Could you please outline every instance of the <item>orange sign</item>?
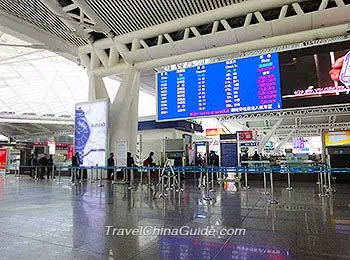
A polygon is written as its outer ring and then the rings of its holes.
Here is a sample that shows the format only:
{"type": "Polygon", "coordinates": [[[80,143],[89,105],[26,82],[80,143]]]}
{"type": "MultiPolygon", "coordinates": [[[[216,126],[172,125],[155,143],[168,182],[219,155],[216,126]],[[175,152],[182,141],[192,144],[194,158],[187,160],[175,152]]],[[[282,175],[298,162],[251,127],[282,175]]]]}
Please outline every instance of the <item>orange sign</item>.
{"type": "Polygon", "coordinates": [[[7,149],[0,149],[0,170],[2,171],[6,170],[7,160],[7,149]]]}
{"type": "Polygon", "coordinates": [[[227,134],[227,132],[222,128],[213,128],[209,129],[206,129],[206,136],[219,136],[221,134],[227,134]]]}

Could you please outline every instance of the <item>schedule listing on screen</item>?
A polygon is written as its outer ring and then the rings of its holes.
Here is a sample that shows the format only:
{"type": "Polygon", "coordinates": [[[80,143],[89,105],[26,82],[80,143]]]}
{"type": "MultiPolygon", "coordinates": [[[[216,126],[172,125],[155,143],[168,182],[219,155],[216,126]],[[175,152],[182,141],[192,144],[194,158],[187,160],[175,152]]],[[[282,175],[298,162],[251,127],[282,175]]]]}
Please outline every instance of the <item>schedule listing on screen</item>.
{"type": "Polygon", "coordinates": [[[157,80],[158,120],[167,120],[184,118],[212,116],[239,113],[246,113],[281,109],[282,105],[280,83],[279,58],[277,53],[273,53],[241,59],[231,60],[217,63],[158,73],[157,80]]]}

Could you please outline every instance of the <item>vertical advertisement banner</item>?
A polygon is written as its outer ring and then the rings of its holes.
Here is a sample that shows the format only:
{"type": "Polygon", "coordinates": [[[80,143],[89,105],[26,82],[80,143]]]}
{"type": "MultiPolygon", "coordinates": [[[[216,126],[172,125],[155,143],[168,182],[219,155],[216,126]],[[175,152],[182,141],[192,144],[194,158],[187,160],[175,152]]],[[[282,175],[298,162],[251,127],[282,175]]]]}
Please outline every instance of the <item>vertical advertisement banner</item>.
{"type": "Polygon", "coordinates": [[[100,166],[106,166],[106,152],[108,133],[108,124],[109,104],[109,100],[97,100],[99,101],[80,103],[76,104],[75,111],[75,129],[74,150],[79,153],[80,162],[82,166],[94,166],[97,164],[100,166]]]}
{"type": "Polygon", "coordinates": [[[7,163],[7,149],[2,149],[4,148],[0,149],[0,172],[6,171],[7,163]]]}

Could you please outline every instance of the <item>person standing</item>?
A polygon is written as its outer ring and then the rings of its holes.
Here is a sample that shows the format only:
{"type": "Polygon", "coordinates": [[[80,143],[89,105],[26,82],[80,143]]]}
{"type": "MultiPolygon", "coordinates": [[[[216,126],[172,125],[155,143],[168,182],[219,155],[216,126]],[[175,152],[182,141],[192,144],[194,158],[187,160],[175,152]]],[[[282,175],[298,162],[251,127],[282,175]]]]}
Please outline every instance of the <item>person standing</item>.
{"type": "Polygon", "coordinates": [[[37,163],[37,158],[35,154],[31,154],[31,156],[28,162],[28,164],[30,168],[30,175],[28,176],[35,178],[35,175],[37,163]]]}
{"type": "Polygon", "coordinates": [[[40,178],[43,179],[44,179],[45,171],[48,164],[48,160],[46,152],[40,159],[39,161],[40,169],[40,178]]]}
{"type": "Polygon", "coordinates": [[[52,174],[53,170],[53,164],[54,166],[53,161],[53,155],[49,155],[49,157],[47,161],[47,179],[49,179],[52,174]]]}
{"type": "Polygon", "coordinates": [[[80,180],[79,171],[79,170],[80,169],[76,168],[80,166],[80,161],[79,154],[77,151],[74,156],[72,158],[72,182],[76,181],[75,180],[75,175],[76,175],[78,180],[80,180]]]}
{"type": "Polygon", "coordinates": [[[131,152],[127,152],[127,167],[131,167],[135,166],[134,158],[132,156],[131,152]]]}
{"type": "MultiPolygon", "coordinates": [[[[134,167],[135,165],[134,158],[132,156],[131,152],[127,152],[127,167],[134,167]]],[[[130,179],[131,177],[131,170],[129,169],[127,170],[128,176],[128,180],[132,180],[130,179]]]]}
{"type": "Polygon", "coordinates": [[[147,166],[152,167],[156,165],[153,163],[153,160],[154,152],[150,152],[148,157],[147,158],[144,162],[144,165],[142,166],[147,166]]]}
{"type": "Polygon", "coordinates": [[[114,160],[114,154],[112,153],[111,152],[107,161],[108,170],[107,171],[107,180],[110,181],[112,180],[112,175],[114,172],[115,161],[114,160]]]}

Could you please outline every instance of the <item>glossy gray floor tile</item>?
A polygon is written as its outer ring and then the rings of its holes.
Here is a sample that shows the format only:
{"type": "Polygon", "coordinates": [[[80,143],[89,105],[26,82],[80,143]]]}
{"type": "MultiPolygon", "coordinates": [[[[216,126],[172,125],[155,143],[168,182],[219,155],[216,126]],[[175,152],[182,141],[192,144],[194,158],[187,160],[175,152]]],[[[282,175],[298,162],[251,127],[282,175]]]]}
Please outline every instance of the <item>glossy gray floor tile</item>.
{"type": "Polygon", "coordinates": [[[247,192],[230,183],[221,188],[216,186],[211,201],[205,200],[206,193],[194,185],[193,181],[187,181],[182,196],[171,190],[167,199],[160,199],[157,186],[136,185],[134,190],[130,190],[124,185],[111,185],[106,182],[104,188],[87,182],[73,187],[66,178],[62,184],[47,180],[34,181],[25,176],[18,179],[8,175],[7,179],[0,176],[0,259],[145,259],[149,260],[208,259],[261,259],[272,260],[295,259],[350,259],[350,184],[336,184],[336,192],[328,198],[321,199],[318,195],[318,186],[313,183],[293,183],[295,190],[291,192],[286,191],[285,183],[276,182],[274,195],[279,204],[271,205],[266,202],[271,196],[262,195],[263,190],[261,182],[253,181],[249,183],[251,187],[247,192]],[[137,235],[120,235],[117,230],[146,228],[151,226],[166,229],[185,227],[194,230],[213,229],[213,235],[199,234],[185,235],[161,233],[137,235]],[[245,230],[245,234],[219,234],[223,228],[245,230]],[[106,233],[109,225],[110,233],[106,233]]]}

